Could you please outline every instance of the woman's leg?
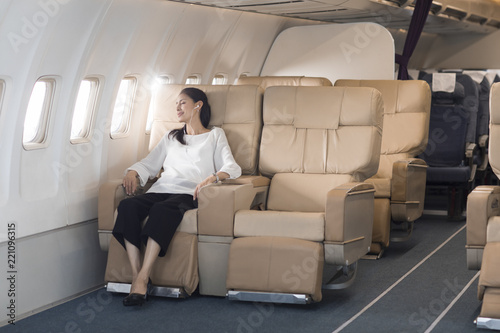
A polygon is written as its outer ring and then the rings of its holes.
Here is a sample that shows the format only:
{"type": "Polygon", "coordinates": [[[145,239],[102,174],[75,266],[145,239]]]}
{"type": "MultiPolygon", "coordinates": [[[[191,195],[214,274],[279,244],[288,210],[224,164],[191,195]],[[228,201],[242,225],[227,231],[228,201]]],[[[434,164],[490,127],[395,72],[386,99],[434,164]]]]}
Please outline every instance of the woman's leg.
{"type": "Polygon", "coordinates": [[[121,201],[118,207],[118,214],[113,231],[114,236],[126,250],[131,267],[133,280],[136,278],[141,268],[140,253],[142,223],[147,216],[151,208],[155,203],[160,202],[168,198],[168,194],[162,194],[152,193],[131,197],[121,201]]]}
{"type": "Polygon", "coordinates": [[[137,276],[141,268],[140,253],[140,252],[139,248],[134,245],[127,240],[125,238],[124,243],[125,241],[125,247],[132,271],[132,276],[134,280],[137,276]]]}
{"type": "Polygon", "coordinates": [[[146,250],[142,267],[132,285],[131,289],[131,293],[143,294],[147,292],[147,286],[155,261],[158,256],[164,256],[172,238],[183,217],[185,211],[194,208],[193,197],[190,195],[179,195],[175,194],[170,196],[167,200],[157,203],[151,207],[148,221],[143,230],[142,238],[146,241],[146,250]]]}
{"type": "Polygon", "coordinates": [[[151,273],[154,263],[161,249],[160,245],[155,241],[149,237],[147,244],[142,267],[136,276],[132,284],[131,293],[145,294],[147,291],[147,286],[151,273]]]}

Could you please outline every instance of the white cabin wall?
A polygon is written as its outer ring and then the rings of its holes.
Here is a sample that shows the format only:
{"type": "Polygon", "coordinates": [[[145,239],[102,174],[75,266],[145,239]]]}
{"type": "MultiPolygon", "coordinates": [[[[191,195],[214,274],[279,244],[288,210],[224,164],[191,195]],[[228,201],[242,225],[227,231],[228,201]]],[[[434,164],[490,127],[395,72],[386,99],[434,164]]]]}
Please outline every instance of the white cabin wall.
{"type": "Polygon", "coordinates": [[[86,43],[91,35],[94,19],[105,4],[101,1],[72,2],[64,4],[54,1],[39,2],[23,0],[12,3],[0,28],[2,52],[0,56],[0,74],[12,78],[12,85],[6,86],[6,92],[9,98],[4,105],[5,116],[2,120],[1,140],[10,151],[6,154],[2,152],[6,159],[0,164],[1,182],[7,184],[7,199],[2,209],[3,217],[9,220],[19,221],[18,234],[22,236],[65,226],[68,222],[67,199],[67,178],[59,164],[65,160],[73,107],[79,85],[82,60],[85,56],[86,43]],[[46,147],[42,149],[26,150],[22,148],[22,141],[24,118],[32,87],[38,78],[48,75],[56,79],[56,94],[52,111],[46,147]],[[93,10],[95,14],[88,17],[80,14],[93,10]],[[31,209],[19,209],[28,205],[31,209]]]}

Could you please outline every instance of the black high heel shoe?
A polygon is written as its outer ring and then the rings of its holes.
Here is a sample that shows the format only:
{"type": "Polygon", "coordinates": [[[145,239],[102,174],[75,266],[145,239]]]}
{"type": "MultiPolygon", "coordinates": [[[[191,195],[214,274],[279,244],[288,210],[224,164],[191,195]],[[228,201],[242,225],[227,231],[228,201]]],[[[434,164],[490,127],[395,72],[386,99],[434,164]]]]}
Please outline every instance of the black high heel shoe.
{"type": "Polygon", "coordinates": [[[123,299],[123,305],[126,306],[137,306],[137,305],[141,306],[148,300],[148,296],[150,292],[152,285],[151,279],[149,279],[147,287],[147,290],[145,294],[133,293],[130,294],[123,299]]]}
{"type": "Polygon", "coordinates": [[[123,299],[123,305],[126,306],[135,306],[137,305],[142,306],[147,300],[148,293],[144,294],[133,293],[131,294],[130,294],[123,299]]]}

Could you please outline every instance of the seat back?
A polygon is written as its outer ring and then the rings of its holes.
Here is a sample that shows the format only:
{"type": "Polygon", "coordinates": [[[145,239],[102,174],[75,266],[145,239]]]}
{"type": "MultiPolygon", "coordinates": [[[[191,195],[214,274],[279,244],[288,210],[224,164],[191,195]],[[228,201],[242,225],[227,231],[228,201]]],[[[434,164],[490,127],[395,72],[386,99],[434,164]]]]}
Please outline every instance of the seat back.
{"type": "Polygon", "coordinates": [[[467,143],[474,143],[476,139],[476,128],[478,104],[478,91],[475,82],[467,75],[452,73],[436,73],[424,75],[424,80],[428,82],[431,87],[432,93],[432,101],[429,132],[429,141],[426,149],[421,156],[427,163],[430,167],[456,167],[464,164],[465,154],[467,143]]]}
{"type": "Polygon", "coordinates": [[[489,161],[493,171],[500,178],[500,81],[492,85],[490,92],[490,134],[488,156],[489,154],[489,161]]]}
{"type": "Polygon", "coordinates": [[[322,77],[291,76],[240,76],[235,84],[240,85],[258,85],[265,90],[267,88],[271,86],[333,86],[330,80],[326,78],[322,77]]]}
{"type": "Polygon", "coordinates": [[[429,85],[424,81],[420,80],[412,81],[388,80],[337,80],[334,86],[355,87],[371,87],[376,89],[381,92],[384,104],[383,133],[379,168],[374,178],[392,178],[392,170],[394,162],[400,160],[414,157],[423,152],[427,144],[429,129],[429,123],[431,96],[429,85]]]}
{"type": "Polygon", "coordinates": [[[277,86],[266,89],[263,110],[264,124],[261,142],[259,168],[262,174],[272,178],[269,193],[267,206],[268,210],[315,212],[324,212],[326,193],[341,184],[353,181],[361,181],[375,174],[379,164],[382,129],[383,104],[380,92],[372,88],[333,87],[289,87],[277,86]]]}
{"type": "MultiPolygon", "coordinates": [[[[235,159],[242,169],[242,174],[251,175],[257,172],[258,151],[262,126],[262,106],[263,90],[257,86],[204,85],[195,86],[206,93],[211,109],[210,127],[215,126],[223,128],[235,159]]],[[[159,91],[155,106],[155,112],[152,125],[149,149],[152,150],[169,130],[184,126],[177,121],[176,108],[176,100],[179,94],[188,85],[163,85],[159,91]]]]}

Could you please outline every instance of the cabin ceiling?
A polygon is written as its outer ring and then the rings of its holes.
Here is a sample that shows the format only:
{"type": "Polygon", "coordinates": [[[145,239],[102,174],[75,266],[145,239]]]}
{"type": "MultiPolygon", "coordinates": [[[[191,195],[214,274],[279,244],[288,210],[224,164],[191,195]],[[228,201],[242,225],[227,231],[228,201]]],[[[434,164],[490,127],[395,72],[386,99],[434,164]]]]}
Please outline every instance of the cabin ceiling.
{"type": "MultiPolygon", "coordinates": [[[[365,22],[375,22],[392,29],[407,29],[417,0],[282,0],[173,0],[179,2],[204,5],[222,8],[313,20],[336,23],[365,22]]],[[[500,29],[500,1],[490,0],[442,0],[433,2],[424,32],[444,34],[469,32],[484,33],[489,33],[500,29]]]]}

